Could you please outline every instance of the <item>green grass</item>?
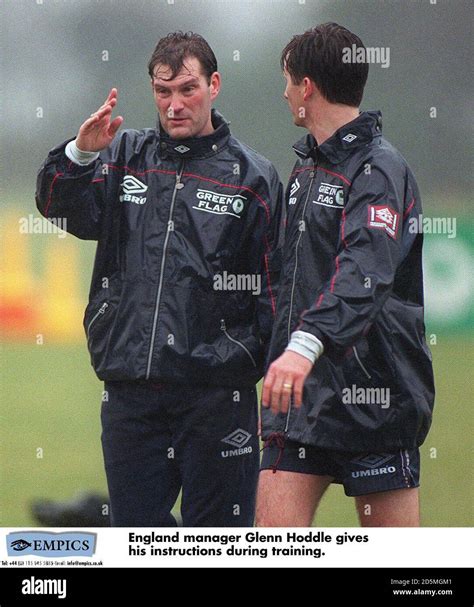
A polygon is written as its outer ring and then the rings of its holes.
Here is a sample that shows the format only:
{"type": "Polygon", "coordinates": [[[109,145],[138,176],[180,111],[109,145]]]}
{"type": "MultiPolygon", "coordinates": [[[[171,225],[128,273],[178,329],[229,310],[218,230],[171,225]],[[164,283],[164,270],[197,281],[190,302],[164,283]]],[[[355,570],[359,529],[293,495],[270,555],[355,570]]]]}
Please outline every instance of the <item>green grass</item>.
{"type": "MultiPolygon", "coordinates": [[[[0,510],[2,526],[35,526],[27,505],[34,498],[67,499],[82,490],[106,491],[100,440],[100,405],[102,384],[97,380],[90,366],[85,344],[74,346],[41,345],[36,346],[7,343],[2,346],[2,363],[0,451],[1,481],[0,510]],[[37,457],[38,449],[42,449],[43,458],[37,457]]],[[[473,521],[473,466],[471,447],[473,424],[472,364],[474,357],[474,343],[445,337],[432,347],[435,365],[437,396],[434,420],[431,432],[422,448],[422,522],[425,527],[471,526],[473,521]]],[[[345,497],[341,486],[332,486],[323,500],[316,519],[318,526],[358,526],[352,499],[345,497]]]]}
{"type": "Polygon", "coordinates": [[[95,378],[84,346],[32,346],[7,344],[3,346],[3,361],[8,379],[4,383],[2,394],[1,463],[2,472],[1,521],[2,526],[21,526],[34,524],[28,512],[28,504],[31,499],[42,497],[57,499],[68,498],[79,490],[88,488],[105,491],[106,484],[103,470],[100,440],[100,413],[101,383],[95,378]],[[42,449],[42,457],[38,457],[38,449],[42,449]]]}

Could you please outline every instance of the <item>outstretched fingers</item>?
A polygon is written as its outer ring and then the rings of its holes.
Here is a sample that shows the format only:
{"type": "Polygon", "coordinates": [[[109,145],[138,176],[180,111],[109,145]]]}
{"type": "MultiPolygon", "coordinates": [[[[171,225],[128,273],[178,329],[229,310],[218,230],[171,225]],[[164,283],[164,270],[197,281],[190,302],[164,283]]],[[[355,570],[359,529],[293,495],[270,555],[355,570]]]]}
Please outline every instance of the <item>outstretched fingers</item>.
{"type": "Polygon", "coordinates": [[[108,96],[103,104],[94,112],[91,115],[86,121],[86,124],[92,125],[98,122],[104,118],[108,114],[110,114],[117,103],[117,88],[112,88],[108,96]]]}
{"type": "Polygon", "coordinates": [[[105,105],[107,104],[113,99],[117,100],[117,90],[116,88],[112,88],[108,96],[103,105],[105,105]]]}
{"type": "Polygon", "coordinates": [[[113,138],[120,127],[124,120],[123,116],[118,116],[111,122],[108,131],[108,135],[113,138]]]}

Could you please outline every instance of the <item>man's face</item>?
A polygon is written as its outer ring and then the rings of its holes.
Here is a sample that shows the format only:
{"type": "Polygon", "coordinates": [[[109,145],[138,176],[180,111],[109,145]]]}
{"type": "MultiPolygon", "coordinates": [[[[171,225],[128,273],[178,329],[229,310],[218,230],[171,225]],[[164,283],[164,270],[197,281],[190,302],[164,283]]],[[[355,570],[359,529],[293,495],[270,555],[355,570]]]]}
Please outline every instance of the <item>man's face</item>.
{"type": "Polygon", "coordinates": [[[197,58],[191,56],[185,58],[183,66],[175,78],[168,80],[171,75],[169,66],[161,64],[155,65],[152,86],[161,124],[164,130],[174,139],[181,139],[206,135],[212,133],[211,111],[212,103],[219,93],[220,83],[220,74],[214,71],[209,84],[206,77],[202,72],[201,64],[197,58]]]}
{"type": "Polygon", "coordinates": [[[303,97],[305,88],[304,85],[304,80],[299,84],[294,84],[289,73],[284,69],[284,74],[286,81],[286,87],[284,93],[284,97],[287,101],[291,112],[293,116],[294,122],[297,126],[305,126],[306,122],[305,120],[306,116],[305,103],[303,97]]]}

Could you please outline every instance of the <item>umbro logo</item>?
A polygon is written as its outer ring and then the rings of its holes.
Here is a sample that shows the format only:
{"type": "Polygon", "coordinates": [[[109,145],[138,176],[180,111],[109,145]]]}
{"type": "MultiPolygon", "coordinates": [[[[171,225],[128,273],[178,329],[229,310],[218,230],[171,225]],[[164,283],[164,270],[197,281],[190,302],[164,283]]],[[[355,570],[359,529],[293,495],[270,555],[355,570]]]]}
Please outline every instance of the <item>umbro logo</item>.
{"type": "Polygon", "coordinates": [[[364,469],[360,470],[354,470],[350,473],[353,478],[361,478],[395,473],[397,468],[393,465],[387,465],[393,458],[393,454],[368,454],[360,458],[353,459],[352,463],[364,469]]]}
{"type": "Polygon", "coordinates": [[[191,149],[186,146],[181,144],[181,145],[175,147],[174,149],[178,152],[182,154],[183,154],[191,149]]]}
{"type": "Polygon", "coordinates": [[[221,441],[236,447],[241,447],[245,445],[249,440],[252,436],[248,432],[242,429],[238,428],[223,439],[221,441]]]}
{"type": "Polygon", "coordinates": [[[289,205],[292,205],[296,203],[297,198],[294,196],[296,192],[300,189],[300,184],[298,180],[298,178],[296,178],[292,185],[290,189],[290,192],[289,205]]]}
{"type": "Polygon", "coordinates": [[[252,435],[246,431],[240,428],[238,428],[222,439],[221,438],[222,442],[229,444],[236,448],[232,450],[221,451],[221,457],[229,457],[243,455],[248,453],[252,453],[252,446],[245,446],[251,438],[252,435]]]}
{"type": "Polygon", "coordinates": [[[119,198],[120,201],[132,202],[136,204],[144,204],[146,201],[146,197],[136,195],[146,192],[148,188],[148,186],[132,175],[125,175],[121,184],[122,189],[123,193],[119,198]]]}
{"type": "Polygon", "coordinates": [[[141,193],[145,192],[149,187],[132,175],[126,175],[123,180],[121,185],[124,193],[129,194],[134,194],[141,193]]]}
{"type": "Polygon", "coordinates": [[[362,457],[351,460],[352,462],[357,464],[365,468],[372,468],[379,467],[387,463],[394,456],[391,454],[367,454],[362,457]]]}
{"type": "Polygon", "coordinates": [[[294,194],[298,191],[300,187],[300,184],[297,177],[291,187],[290,192],[290,196],[294,196],[294,194]]]}
{"type": "Polygon", "coordinates": [[[342,140],[347,142],[350,143],[356,139],[357,137],[357,136],[351,133],[348,134],[342,138],[342,140]]]}

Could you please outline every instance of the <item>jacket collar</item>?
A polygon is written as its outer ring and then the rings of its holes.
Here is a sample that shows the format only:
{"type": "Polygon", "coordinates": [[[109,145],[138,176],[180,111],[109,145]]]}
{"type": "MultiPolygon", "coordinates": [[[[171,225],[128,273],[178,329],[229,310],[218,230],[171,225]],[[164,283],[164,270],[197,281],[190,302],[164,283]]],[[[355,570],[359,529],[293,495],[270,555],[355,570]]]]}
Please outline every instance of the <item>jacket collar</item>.
{"type": "Polygon", "coordinates": [[[339,129],[319,147],[313,135],[309,134],[298,141],[293,147],[298,156],[302,158],[311,158],[315,160],[323,157],[332,164],[337,164],[345,160],[348,156],[352,154],[353,150],[370,142],[377,136],[381,136],[382,126],[382,116],[380,111],[369,111],[360,113],[358,117],[352,121],[344,125],[339,129]]]}
{"type": "Polygon", "coordinates": [[[211,113],[211,119],[215,130],[211,134],[203,136],[184,139],[173,139],[165,132],[160,123],[158,118],[157,130],[158,144],[158,153],[161,158],[170,157],[182,159],[191,158],[202,158],[212,156],[218,153],[226,145],[230,135],[228,124],[222,115],[212,108],[211,113]]]}

